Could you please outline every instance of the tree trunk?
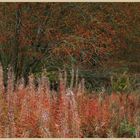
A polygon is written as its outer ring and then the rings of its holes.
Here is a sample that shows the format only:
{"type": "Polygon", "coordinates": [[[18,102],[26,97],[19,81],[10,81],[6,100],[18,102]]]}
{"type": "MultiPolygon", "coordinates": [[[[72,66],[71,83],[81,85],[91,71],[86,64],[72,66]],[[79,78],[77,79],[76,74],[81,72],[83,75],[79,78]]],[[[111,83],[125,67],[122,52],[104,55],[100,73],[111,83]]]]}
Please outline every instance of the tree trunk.
{"type": "Polygon", "coordinates": [[[76,76],[75,85],[76,90],[78,87],[78,80],[79,76],[78,78],[79,74],[79,70],[77,66],[76,72],[76,76]]]}
{"type": "Polygon", "coordinates": [[[64,80],[65,88],[67,85],[67,72],[65,68],[64,70],[64,80]]]}
{"type": "Polygon", "coordinates": [[[74,84],[74,68],[72,64],[71,76],[70,89],[72,89],[74,84]]]}
{"type": "Polygon", "coordinates": [[[13,52],[13,66],[15,75],[14,82],[14,88],[15,90],[16,86],[18,78],[19,73],[18,70],[19,56],[19,49],[20,41],[19,43],[20,35],[21,21],[21,8],[19,4],[18,6],[20,7],[17,8],[16,15],[16,20],[15,35],[15,46],[13,52]]]}

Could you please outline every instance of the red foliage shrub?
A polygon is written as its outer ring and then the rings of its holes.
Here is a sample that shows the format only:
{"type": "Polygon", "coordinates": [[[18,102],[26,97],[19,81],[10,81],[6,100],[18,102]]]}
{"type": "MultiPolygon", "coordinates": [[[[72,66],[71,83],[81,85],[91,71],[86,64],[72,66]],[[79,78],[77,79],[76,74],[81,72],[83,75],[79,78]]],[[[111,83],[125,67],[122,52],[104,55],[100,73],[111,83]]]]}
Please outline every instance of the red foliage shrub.
{"type": "Polygon", "coordinates": [[[69,89],[64,88],[66,87],[61,82],[59,93],[51,92],[48,87],[43,87],[46,85],[41,83],[37,92],[31,83],[28,88],[21,88],[14,92],[12,90],[8,90],[8,93],[0,95],[0,137],[119,137],[118,133],[117,133],[123,120],[127,120],[131,125],[135,126],[137,133],[136,137],[139,137],[138,133],[139,129],[138,121],[139,109],[139,95],[133,94],[126,95],[125,93],[121,94],[117,94],[113,93],[110,95],[105,94],[83,95],[76,94],[69,89]]]}

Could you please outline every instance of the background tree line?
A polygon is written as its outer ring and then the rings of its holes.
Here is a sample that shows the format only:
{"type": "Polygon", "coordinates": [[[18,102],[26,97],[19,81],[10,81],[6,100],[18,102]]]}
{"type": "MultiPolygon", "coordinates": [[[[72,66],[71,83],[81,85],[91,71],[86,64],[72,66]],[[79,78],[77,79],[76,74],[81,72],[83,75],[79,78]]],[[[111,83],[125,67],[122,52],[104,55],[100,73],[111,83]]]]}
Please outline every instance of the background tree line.
{"type": "Polygon", "coordinates": [[[91,88],[95,86],[99,85],[98,80],[105,80],[111,72],[110,68],[107,64],[113,60],[121,52],[126,52],[131,44],[139,44],[139,20],[140,22],[139,11],[140,5],[137,3],[1,3],[0,6],[0,60],[2,66],[4,83],[5,88],[7,87],[8,71],[9,67],[14,73],[14,87],[22,77],[24,80],[24,85],[28,85],[28,77],[31,73],[38,77],[43,70],[47,69],[47,74],[50,80],[57,80],[57,71],[64,68],[68,74],[68,82],[73,77],[71,73],[77,73],[79,78],[84,78],[91,88]],[[91,84],[96,82],[96,84],[91,84]]]}

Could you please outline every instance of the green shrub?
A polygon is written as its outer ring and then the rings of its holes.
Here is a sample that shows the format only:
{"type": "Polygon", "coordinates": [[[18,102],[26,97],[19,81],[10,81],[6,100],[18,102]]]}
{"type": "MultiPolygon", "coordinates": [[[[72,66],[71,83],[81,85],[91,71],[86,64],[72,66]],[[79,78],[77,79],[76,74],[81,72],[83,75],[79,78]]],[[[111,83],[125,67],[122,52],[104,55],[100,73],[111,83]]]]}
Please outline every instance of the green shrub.
{"type": "Polygon", "coordinates": [[[132,77],[130,77],[130,75],[126,72],[121,73],[123,74],[113,74],[111,78],[111,82],[112,88],[113,91],[124,92],[129,92],[133,90],[136,90],[134,89],[135,87],[136,79],[132,77]]]}
{"type": "Polygon", "coordinates": [[[118,130],[118,136],[121,137],[135,137],[136,132],[136,128],[127,121],[125,120],[123,120],[120,124],[120,126],[118,130]]]}

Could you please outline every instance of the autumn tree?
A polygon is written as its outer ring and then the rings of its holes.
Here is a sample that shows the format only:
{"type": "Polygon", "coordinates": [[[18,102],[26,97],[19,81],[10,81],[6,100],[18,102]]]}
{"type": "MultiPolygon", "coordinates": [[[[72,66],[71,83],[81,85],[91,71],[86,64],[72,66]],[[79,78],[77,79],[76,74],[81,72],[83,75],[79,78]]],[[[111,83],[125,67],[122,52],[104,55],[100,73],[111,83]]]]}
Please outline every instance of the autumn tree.
{"type": "Polygon", "coordinates": [[[0,28],[1,32],[0,37],[0,45],[1,49],[0,56],[2,67],[3,67],[5,88],[6,86],[8,67],[11,66],[14,73],[14,85],[16,85],[19,79],[23,77],[26,85],[28,84],[28,77],[30,73],[35,73],[40,72],[44,67],[49,71],[56,71],[63,68],[70,69],[90,70],[94,69],[103,64],[110,57],[113,52],[118,50],[121,48],[127,47],[126,39],[134,39],[138,42],[137,28],[139,19],[138,13],[139,5],[135,4],[127,3],[120,3],[118,4],[108,3],[43,3],[0,3],[0,13],[1,17],[0,28]]]}

